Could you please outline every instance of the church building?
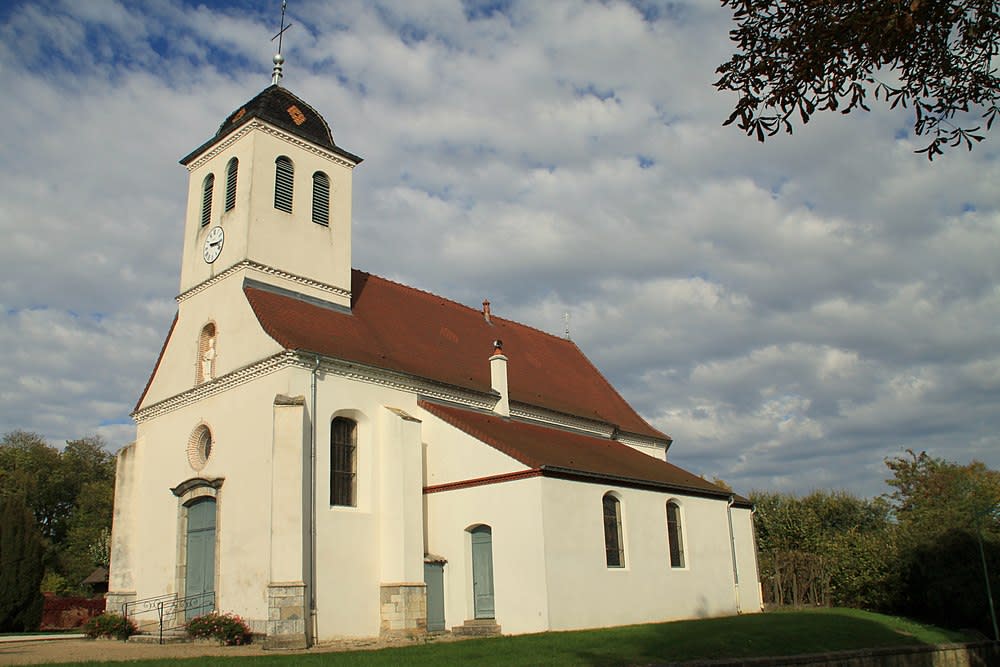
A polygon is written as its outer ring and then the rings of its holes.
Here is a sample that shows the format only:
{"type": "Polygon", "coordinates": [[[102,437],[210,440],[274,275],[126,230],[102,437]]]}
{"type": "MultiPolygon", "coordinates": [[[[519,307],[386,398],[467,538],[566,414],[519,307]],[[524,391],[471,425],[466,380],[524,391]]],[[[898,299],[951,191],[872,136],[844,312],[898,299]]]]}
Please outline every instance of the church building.
{"type": "Polygon", "coordinates": [[[189,174],[177,313],[134,412],[137,439],[118,453],[108,606],[111,612],[149,600],[169,600],[188,617],[211,610],[240,614],[270,647],[305,647],[317,641],[449,631],[469,634],[524,633],[599,627],[760,611],[761,603],[750,502],[668,462],[671,439],[642,419],[572,341],[498,316],[487,303],[473,308],[351,267],[352,175],[361,158],[338,145],[325,119],[281,84],[273,83],[226,118],[215,135],[181,160],[189,174]]]}

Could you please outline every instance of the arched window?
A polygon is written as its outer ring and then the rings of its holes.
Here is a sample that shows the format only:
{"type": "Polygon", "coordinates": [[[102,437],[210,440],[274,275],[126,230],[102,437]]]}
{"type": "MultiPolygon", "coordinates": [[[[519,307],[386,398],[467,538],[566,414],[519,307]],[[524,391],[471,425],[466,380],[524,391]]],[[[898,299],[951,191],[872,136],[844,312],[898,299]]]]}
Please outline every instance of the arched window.
{"type": "Polygon", "coordinates": [[[620,504],[619,500],[609,492],[603,496],[603,517],[607,568],[623,568],[625,563],[620,504]]]}
{"type": "Polygon", "coordinates": [[[666,506],[667,522],[667,529],[669,545],[670,567],[681,568],[685,567],[680,508],[677,503],[673,501],[669,501],[666,506]]]}
{"type": "Polygon", "coordinates": [[[236,200],[237,181],[238,171],[238,159],[234,157],[227,163],[227,176],[226,187],[225,210],[227,212],[235,208],[236,200]]]}
{"type": "Polygon", "coordinates": [[[216,328],[214,323],[208,323],[202,329],[199,337],[198,350],[198,356],[196,360],[196,384],[199,384],[210,381],[215,378],[216,338],[216,328]]]}
{"type": "Polygon", "coordinates": [[[203,181],[203,194],[201,218],[201,226],[203,227],[209,224],[211,217],[212,198],[215,178],[213,174],[208,174],[203,181]]]}
{"type": "Polygon", "coordinates": [[[329,226],[329,203],[330,191],[329,178],[325,173],[317,171],[313,175],[312,221],[317,224],[329,226]]]}
{"type": "Polygon", "coordinates": [[[280,156],[276,159],[274,207],[288,213],[292,213],[293,185],[294,167],[292,162],[287,156],[280,156]]]}
{"type": "Polygon", "coordinates": [[[357,502],[356,484],[357,470],[357,423],[350,419],[338,417],[331,422],[330,449],[331,455],[330,478],[330,506],[356,506],[357,502]]]}

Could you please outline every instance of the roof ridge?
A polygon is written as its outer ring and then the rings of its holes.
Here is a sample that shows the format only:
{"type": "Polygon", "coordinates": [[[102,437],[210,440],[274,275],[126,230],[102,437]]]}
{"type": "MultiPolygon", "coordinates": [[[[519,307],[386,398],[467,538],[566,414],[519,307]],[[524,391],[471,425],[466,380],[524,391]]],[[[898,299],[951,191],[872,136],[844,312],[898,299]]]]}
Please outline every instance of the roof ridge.
{"type": "MultiPolygon", "coordinates": [[[[428,290],[410,285],[376,274],[371,273],[358,268],[353,268],[353,270],[368,276],[408,290],[446,301],[457,306],[482,315],[482,310],[462,303],[452,298],[435,293],[428,290]]],[[[496,316],[491,313],[491,319],[513,324],[538,333],[560,342],[571,344],[583,354],[579,347],[571,340],[543,330],[537,327],[513,319],[500,316],[496,316]]],[[[592,363],[588,359],[588,363],[593,367],[592,363]]],[[[602,377],[607,383],[607,379],[602,377]]]]}

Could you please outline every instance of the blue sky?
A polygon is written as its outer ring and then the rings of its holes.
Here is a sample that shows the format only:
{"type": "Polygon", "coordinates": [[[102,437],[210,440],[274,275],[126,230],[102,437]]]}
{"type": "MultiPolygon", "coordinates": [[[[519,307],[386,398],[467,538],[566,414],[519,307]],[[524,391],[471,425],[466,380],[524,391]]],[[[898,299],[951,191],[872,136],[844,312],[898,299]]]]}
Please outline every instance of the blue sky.
{"type": "MultiPolygon", "coordinates": [[[[573,339],[650,422],[676,439],[670,459],[700,474],[725,478],[739,490],[841,488],[868,495],[884,492],[885,459],[909,447],[960,462],[977,458],[1000,468],[1000,196],[997,140],[926,163],[906,111],[823,117],[762,145],[721,124],[734,100],[713,90],[714,68],[729,57],[730,16],[714,2],[315,2],[289,1],[284,84],[324,114],[339,145],[365,158],[354,178],[354,266],[473,306],[489,297],[496,313],[560,335],[568,311],[573,339]]],[[[129,414],[147,378],[176,308],[186,173],[177,160],[212,135],[227,114],[268,85],[281,2],[102,2],[18,2],[0,7],[0,68],[8,93],[0,97],[0,267],[0,432],[20,428],[39,432],[54,443],[98,432],[116,449],[135,435],[129,414]]]]}

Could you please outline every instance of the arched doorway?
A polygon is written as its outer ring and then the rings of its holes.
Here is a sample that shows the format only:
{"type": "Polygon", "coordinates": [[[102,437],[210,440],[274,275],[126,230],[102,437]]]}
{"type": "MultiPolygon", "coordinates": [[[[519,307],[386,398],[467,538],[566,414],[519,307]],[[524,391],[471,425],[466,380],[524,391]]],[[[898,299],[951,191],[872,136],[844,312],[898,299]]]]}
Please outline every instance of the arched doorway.
{"type": "Polygon", "coordinates": [[[187,506],[187,521],[185,575],[185,597],[202,596],[194,599],[186,606],[186,618],[191,618],[212,611],[214,607],[214,596],[202,594],[214,592],[215,583],[216,502],[213,497],[201,497],[187,506]]]}
{"type": "Polygon", "coordinates": [[[492,532],[490,526],[480,525],[470,530],[471,538],[474,609],[474,619],[495,619],[493,570],[492,547],[492,532]]]}

